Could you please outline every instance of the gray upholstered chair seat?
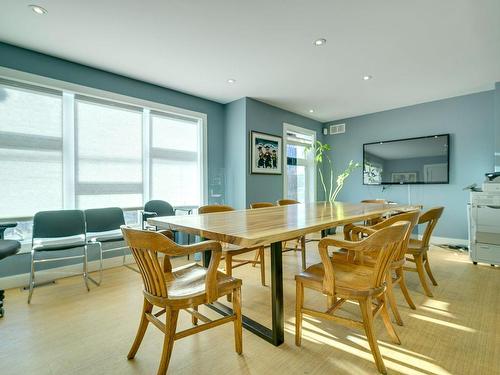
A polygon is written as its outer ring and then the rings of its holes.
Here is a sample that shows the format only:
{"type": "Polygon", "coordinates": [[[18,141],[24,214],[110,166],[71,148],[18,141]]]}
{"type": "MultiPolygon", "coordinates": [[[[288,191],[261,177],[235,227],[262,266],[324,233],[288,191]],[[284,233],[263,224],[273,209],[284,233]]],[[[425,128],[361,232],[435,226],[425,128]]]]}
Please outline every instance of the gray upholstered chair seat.
{"type": "Polygon", "coordinates": [[[91,242],[105,242],[124,241],[123,236],[121,230],[122,229],[116,229],[114,230],[105,231],[99,232],[87,232],[87,239],[91,242]]]}
{"type": "Polygon", "coordinates": [[[77,235],[64,237],[50,238],[33,238],[33,245],[32,249],[35,251],[49,251],[69,249],[77,247],[85,246],[85,235],[77,235]]]}

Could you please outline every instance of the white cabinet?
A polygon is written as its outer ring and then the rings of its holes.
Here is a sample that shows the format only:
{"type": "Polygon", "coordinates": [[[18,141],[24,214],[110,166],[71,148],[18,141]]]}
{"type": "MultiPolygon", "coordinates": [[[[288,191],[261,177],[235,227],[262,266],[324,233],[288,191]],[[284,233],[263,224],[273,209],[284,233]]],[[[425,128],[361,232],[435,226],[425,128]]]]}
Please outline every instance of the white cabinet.
{"type": "Polygon", "coordinates": [[[500,194],[487,193],[481,192],[472,192],[471,197],[468,214],[469,220],[469,247],[471,260],[475,263],[479,262],[500,265],[500,194]]]}

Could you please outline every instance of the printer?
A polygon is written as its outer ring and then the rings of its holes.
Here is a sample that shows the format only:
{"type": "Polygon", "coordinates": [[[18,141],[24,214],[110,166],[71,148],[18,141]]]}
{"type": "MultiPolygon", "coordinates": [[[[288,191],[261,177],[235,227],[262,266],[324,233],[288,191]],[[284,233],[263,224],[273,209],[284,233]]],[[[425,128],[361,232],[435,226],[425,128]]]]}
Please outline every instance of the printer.
{"type": "Polygon", "coordinates": [[[479,262],[494,265],[500,265],[500,172],[485,173],[486,178],[483,184],[483,192],[471,191],[468,213],[469,225],[469,256],[475,265],[479,262]]]}
{"type": "Polygon", "coordinates": [[[485,192],[499,192],[500,194],[500,172],[492,172],[490,173],[486,173],[485,176],[486,178],[482,185],[483,189],[481,189],[485,192]]]}

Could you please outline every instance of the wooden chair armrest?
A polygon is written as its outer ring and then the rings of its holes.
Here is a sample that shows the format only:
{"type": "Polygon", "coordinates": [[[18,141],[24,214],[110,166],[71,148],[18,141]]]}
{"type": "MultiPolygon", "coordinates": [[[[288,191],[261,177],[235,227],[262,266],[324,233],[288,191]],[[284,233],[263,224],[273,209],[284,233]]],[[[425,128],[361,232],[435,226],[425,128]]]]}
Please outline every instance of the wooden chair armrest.
{"type": "Polygon", "coordinates": [[[174,241],[174,233],[170,230],[166,230],[167,229],[163,230],[160,230],[156,232],[164,235],[173,241],[174,241]]]}
{"type": "Polygon", "coordinates": [[[335,276],[333,267],[332,260],[329,255],[328,250],[329,245],[331,241],[335,241],[335,240],[324,238],[319,243],[318,248],[323,265],[324,269],[323,288],[323,293],[330,296],[335,296],[335,276]]]}
{"type": "Polygon", "coordinates": [[[218,268],[222,254],[222,247],[220,242],[211,240],[185,246],[179,246],[178,249],[184,255],[200,252],[211,251],[211,256],[210,261],[205,279],[205,290],[207,297],[207,302],[209,303],[218,299],[218,289],[217,276],[218,268]]]}
{"type": "Polygon", "coordinates": [[[354,239],[353,233],[355,235],[355,239],[359,241],[360,237],[359,235],[361,234],[365,234],[370,235],[378,231],[373,228],[377,225],[373,225],[375,226],[353,226],[350,231],[351,232],[350,239],[352,242],[354,239]]]}
{"type": "Polygon", "coordinates": [[[354,251],[361,252],[366,251],[366,250],[363,246],[364,239],[360,241],[355,241],[343,240],[331,238],[325,238],[321,240],[320,241],[318,246],[320,247],[324,247],[327,249],[331,246],[342,248],[350,251],[354,251]]]}

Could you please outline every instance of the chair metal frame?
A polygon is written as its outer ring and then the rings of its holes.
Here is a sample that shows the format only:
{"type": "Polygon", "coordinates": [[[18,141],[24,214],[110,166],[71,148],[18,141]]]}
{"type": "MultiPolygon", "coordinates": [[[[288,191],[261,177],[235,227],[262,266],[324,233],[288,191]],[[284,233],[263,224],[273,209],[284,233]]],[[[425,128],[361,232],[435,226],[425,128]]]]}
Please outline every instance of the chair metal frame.
{"type": "MultiPolygon", "coordinates": [[[[122,265],[131,270],[139,274],[139,270],[131,266],[126,263],[126,250],[130,248],[126,245],[125,245],[108,249],[103,249],[102,242],[117,242],[121,241],[124,242],[125,240],[123,236],[119,239],[112,240],[106,241],[99,241],[96,239],[100,236],[96,236],[95,238],[91,238],[86,241],[90,245],[97,245],[99,250],[99,281],[95,280],[92,276],[88,275],[88,279],[97,286],[101,285],[103,277],[103,254],[105,253],[117,251],[122,249],[122,265]]],[[[87,229],[86,233],[86,237],[88,237],[89,233],[96,235],[99,233],[103,233],[108,231],[108,230],[88,232],[88,225],[87,214],[89,211],[106,210],[120,210],[122,214],[123,222],[124,223],[120,223],[118,227],[111,230],[121,230],[121,226],[125,224],[125,220],[123,214],[123,210],[118,207],[109,207],[105,208],[88,209],[84,211],[85,215],[85,220],[87,229]]]]}
{"type": "Polygon", "coordinates": [[[57,261],[83,258],[83,272],[82,274],[87,291],[90,291],[88,281],[89,279],[87,265],[88,267],[88,251],[85,227],[85,218],[82,210],[59,210],[55,211],[42,211],[35,214],[33,221],[33,234],[32,238],[31,261],[29,287],[28,304],[31,303],[34,288],[37,286],[35,282],[35,265],[38,263],[44,263],[57,261]],[[44,215],[55,215],[58,213],[67,213],[72,211],[81,213],[82,217],[83,229],[82,233],[75,233],[74,236],[81,235],[83,236],[83,243],[73,246],[61,244],[61,248],[53,247],[39,250],[35,249],[35,239],[43,239],[68,237],[70,236],[50,237],[36,237],[36,230],[37,216],[44,215]],[[35,259],[35,254],[50,251],[59,251],[76,249],[79,248],[83,248],[83,255],[76,255],[44,259],[35,259]]]}

